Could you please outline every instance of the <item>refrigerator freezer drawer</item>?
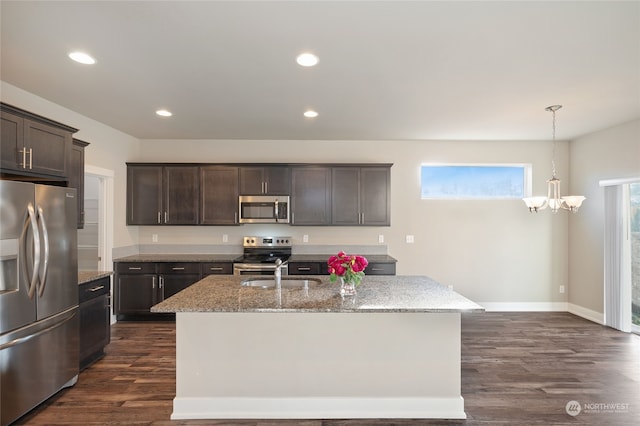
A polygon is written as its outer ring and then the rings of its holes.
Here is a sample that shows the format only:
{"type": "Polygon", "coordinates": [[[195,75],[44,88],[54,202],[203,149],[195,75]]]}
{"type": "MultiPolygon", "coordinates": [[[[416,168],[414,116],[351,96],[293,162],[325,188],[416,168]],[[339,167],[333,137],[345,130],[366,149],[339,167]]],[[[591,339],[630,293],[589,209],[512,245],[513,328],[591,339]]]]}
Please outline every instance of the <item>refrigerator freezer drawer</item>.
{"type": "Polygon", "coordinates": [[[0,395],[0,426],[8,425],[65,387],[74,385],[77,380],[79,369],[79,327],[78,310],[77,306],[44,320],[0,336],[0,368],[1,372],[0,395]]]}

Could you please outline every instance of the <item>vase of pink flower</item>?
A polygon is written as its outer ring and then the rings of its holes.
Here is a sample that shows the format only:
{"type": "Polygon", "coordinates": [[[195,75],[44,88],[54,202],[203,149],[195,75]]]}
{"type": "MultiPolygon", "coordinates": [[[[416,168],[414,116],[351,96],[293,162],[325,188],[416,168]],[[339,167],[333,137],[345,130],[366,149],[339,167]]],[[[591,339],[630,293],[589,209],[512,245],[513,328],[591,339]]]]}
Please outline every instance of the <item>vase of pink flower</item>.
{"type": "Polygon", "coordinates": [[[330,281],[335,282],[339,277],[341,281],[340,296],[352,296],[356,295],[356,287],[360,285],[365,274],[364,271],[368,264],[367,258],[359,255],[348,255],[341,250],[337,255],[332,255],[327,262],[330,275],[330,281]]]}

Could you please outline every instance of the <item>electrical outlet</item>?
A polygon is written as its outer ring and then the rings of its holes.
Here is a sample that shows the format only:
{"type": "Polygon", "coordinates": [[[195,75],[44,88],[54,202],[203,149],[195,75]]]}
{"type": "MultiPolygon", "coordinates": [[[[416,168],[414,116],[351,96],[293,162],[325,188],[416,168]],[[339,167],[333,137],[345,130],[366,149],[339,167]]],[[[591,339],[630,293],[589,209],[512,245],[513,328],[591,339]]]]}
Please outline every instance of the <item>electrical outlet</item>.
{"type": "Polygon", "coordinates": [[[384,243],[384,235],[380,234],[378,237],[378,243],[380,244],[384,243]]]}
{"type": "Polygon", "coordinates": [[[309,241],[309,236],[306,234],[305,233],[302,237],[302,242],[304,243],[308,243],[309,241]]]}
{"type": "Polygon", "coordinates": [[[414,236],[412,235],[406,235],[406,243],[414,243],[414,236]]]}
{"type": "Polygon", "coordinates": [[[152,242],[158,242],[158,234],[152,234],[152,242]]]}
{"type": "Polygon", "coordinates": [[[563,294],[564,292],[565,294],[565,287],[564,285],[560,285],[559,288],[559,293],[563,294]]]}
{"type": "Polygon", "coordinates": [[[228,241],[228,234],[223,234],[222,237],[222,242],[227,243],[228,241]]]}

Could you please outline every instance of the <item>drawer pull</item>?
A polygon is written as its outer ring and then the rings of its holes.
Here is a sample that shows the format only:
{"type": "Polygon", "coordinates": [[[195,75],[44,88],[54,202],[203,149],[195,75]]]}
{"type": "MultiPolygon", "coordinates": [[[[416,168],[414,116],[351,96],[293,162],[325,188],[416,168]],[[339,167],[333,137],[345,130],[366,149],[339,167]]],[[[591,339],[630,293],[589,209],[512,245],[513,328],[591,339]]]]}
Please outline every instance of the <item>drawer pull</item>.
{"type": "Polygon", "coordinates": [[[172,270],[177,271],[181,271],[186,269],[183,267],[172,267],[172,270]]]}
{"type": "Polygon", "coordinates": [[[210,267],[210,270],[213,271],[221,271],[224,269],[221,267],[210,267]]]}
{"type": "Polygon", "coordinates": [[[142,270],[142,267],[128,267],[128,270],[142,270]]]}
{"type": "Polygon", "coordinates": [[[297,267],[298,271],[309,271],[312,269],[309,267],[298,267],[298,269],[297,267]]]}
{"type": "Polygon", "coordinates": [[[93,292],[98,291],[105,288],[104,284],[99,286],[94,287],[88,290],[91,292],[93,292]]]}

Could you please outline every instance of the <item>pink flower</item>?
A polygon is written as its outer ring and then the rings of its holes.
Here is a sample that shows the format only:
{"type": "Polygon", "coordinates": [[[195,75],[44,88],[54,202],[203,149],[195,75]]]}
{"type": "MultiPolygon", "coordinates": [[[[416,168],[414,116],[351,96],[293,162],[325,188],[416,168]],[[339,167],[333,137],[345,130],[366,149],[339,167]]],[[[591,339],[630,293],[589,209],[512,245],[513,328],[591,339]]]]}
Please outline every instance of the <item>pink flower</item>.
{"type": "Polygon", "coordinates": [[[328,267],[328,271],[331,276],[331,280],[332,282],[336,280],[338,276],[342,277],[346,280],[344,281],[355,282],[357,286],[361,281],[364,275],[364,271],[368,264],[367,258],[359,255],[347,255],[344,251],[340,251],[337,255],[330,256],[327,262],[328,267]]]}

